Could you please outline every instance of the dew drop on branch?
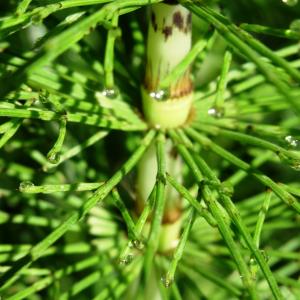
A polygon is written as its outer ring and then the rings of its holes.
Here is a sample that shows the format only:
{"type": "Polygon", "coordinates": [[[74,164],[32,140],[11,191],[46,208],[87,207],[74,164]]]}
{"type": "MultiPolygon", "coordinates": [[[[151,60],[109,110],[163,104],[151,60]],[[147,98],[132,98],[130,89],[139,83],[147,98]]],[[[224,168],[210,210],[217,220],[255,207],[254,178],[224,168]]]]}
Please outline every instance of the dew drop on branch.
{"type": "Polygon", "coordinates": [[[225,112],[223,108],[211,107],[208,111],[208,115],[209,115],[215,118],[221,118],[223,117],[225,112]]]}
{"type": "Polygon", "coordinates": [[[280,159],[283,163],[288,165],[293,169],[297,171],[300,171],[300,158],[295,158],[289,157],[286,155],[280,152],[279,154],[278,152],[278,155],[280,159]]]}
{"type": "Polygon", "coordinates": [[[290,135],[286,136],[285,139],[284,137],[285,141],[290,148],[297,148],[299,145],[299,141],[297,139],[290,135]]]}
{"type": "Polygon", "coordinates": [[[105,97],[111,99],[116,99],[118,95],[118,93],[117,89],[110,88],[106,88],[102,90],[101,94],[105,97]]]}
{"type": "Polygon", "coordinates": [[[139,250],[142,250],[145,246],[143,242],[139,240],[133,240],[132,243],[133,247],[139,250]]]}
{"type": "Polygon", "coordinates": [[[40,102],[45,103],[47,103],[49,101],[49,97],[50,93],[48,91],[44,90],[42,90],[39,94],[39,98],[40,102]]]}
{"type": "Polygon", "coordinates": [[[165,287],[168,288],[171,286],[174,280],[174,278],[170,277],[167,275],[166,276],[162,276],[161,279],[162,282],[165,287]]]}
{"type": "Polygon", "coordinates": [[[61,154],[60,152],[55,152],[53,153],[52,153],[47,156],[47,161],[48,159],[49,163],[54,164],[58,164],[60,162],[61,154]]]}
{"type": "Polygon", "coordinates": [[[119,264],[122,265],[128,265],[132,262],[134,257],[133,254],[129,254],[125,256],[124,256],[119,259],[119,264]]]}
{"type": "Polygon", "coordinates": [[[34,186],[34,184],[32,182],[28,181],[24,181],[20,183],[19,187],[19,191],[21,192],[25,192],[30,188],[34,186]]]}

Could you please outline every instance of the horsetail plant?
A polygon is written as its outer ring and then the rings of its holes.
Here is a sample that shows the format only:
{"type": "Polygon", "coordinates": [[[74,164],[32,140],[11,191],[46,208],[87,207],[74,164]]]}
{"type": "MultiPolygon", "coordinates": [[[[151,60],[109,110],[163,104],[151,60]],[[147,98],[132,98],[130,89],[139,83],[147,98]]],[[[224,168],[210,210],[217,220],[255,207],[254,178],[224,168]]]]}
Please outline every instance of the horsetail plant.
{"type": "Polygon", "coordinates": [[[0,298],[7,299],[204,299],[283,299],[296,300],[300,298],[299,263],[300,240],[299,235],[300,106],[299,19],[300,8],[296,1],[275,1],[271,6],[263,0],[254,2],[166,0],[23,0],[0,3],[0,150],[0,227],[0,298]],[[255,14],[260,11],[265,19],[255,14]]]}

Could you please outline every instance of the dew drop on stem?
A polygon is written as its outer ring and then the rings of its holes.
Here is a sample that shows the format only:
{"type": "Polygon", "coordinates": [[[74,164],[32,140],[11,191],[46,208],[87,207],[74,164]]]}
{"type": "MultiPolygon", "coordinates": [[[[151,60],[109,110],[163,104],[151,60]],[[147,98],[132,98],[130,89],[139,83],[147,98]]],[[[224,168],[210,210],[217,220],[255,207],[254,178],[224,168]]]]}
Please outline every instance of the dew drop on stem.
{"type": "Polygon", "coordinates": [[[125,256],[124,256],[119,259],[119,264],[122,265],[128,265],[132,262],[134,257],[133,254],[129,254],[125,256]]]}
{"type": "Polygon", "coordinates": [[[266,251],[264,250],[260,250],[260,251],[266,262],[268,262],[270,258],[266,251]]]}
{"type": "Polygon", "coordinates": [[[48,99],[50,94],[48,91],[47,91],[41,91],[39,94],[39,98],[40,102],[45,103],[46,103],[50,100],[48,99]]]}
{"type": "Polygon", "coordinates": [[[224,109],[225,108],[214,107],[216,106],[212,107],[208,110],[208,115],[209,115],[215,118],[221,118],[223,117],[225,112],[224,109]]]}
{"type": "Polygon", "coordinates": [[[161,279],[162,282],[165,287],[168,288],[171,286],[174,280],[174,278],[170,277],[167,275],[166,276],[162,276],[161,279]]]}
{"type": "Polygon", "coordinates": [[[47,160],[50,162],[48,163],[55,164],[59,163],[61,156],[60,152],[53,152],[55,153],[51,153],[47,156],[47,160]]]}
{"type": "Polygon", "coordinates": [[[142,241],[138,240],[132,240],[131,242],[134,248],[139,249],[137,250],[142,250],[144,247],[144,243],[142,241]]]}
{"type": "Polygon", "coordinates": [[[19,190],[20,192],[24,192],[28,190],[30,188],[34,186],[34,184],[32,182],[28,181],[25,181],[21,182],[19,186],[19,190]]]}
{"type": "Polygon", "coordinates": [[[104,97],[111,99],[116,99],[118,95],[118,90],[114,88],[104,88],[101,93],[104,97]]]}
{"type": "Polygon", "coordinates": [[[152,99],[160,102],[161,101],[167,101],[169,98],[169,94],[167,90],[156,90],[158,91],[153,91],[149,92],[149,95],[152,99]]]}

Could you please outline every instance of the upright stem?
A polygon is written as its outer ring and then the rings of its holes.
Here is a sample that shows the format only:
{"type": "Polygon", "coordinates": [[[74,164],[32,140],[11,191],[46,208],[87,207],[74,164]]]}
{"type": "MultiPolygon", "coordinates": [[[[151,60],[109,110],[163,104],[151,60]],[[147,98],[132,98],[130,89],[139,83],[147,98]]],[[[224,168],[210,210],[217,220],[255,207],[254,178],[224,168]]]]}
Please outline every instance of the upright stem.
{"type": "MultiPolygon", "coordinates": [[[[150,126],[166,129],[180,126],[187,122],[191,108],[193,96],[193,85],[190,76],[190,67],[180,73],[167,89],[161,90],[161,84],[164,78],[169,75],[180,62],[184,59],[191,49],[191,13],[186,9],[175,1],[166,1],[163,3],[151,5],[150,9],[147,48],[147,55],[145,81],[142,90],[143,109],[146,119],[150,126]]],[[[181,206],[181,199],[179,194],[168,186],[165,191],[164,207],[164,211],[158,245],[158,250],[161,252],[169,251],[175,248],[180,234],[182,217],[181,206]]],[[[157,167],[157,159],[155,153],[155,146],[153,143],[144,155],[139,164],[137,178],[137,197],[138,211],[142,210],[156,181],[157,167]]],[[[177,154],[170,140],[167,140],[165,145],[166,167],[166,171],[173,176],[180,182],[182,181],[182,160],[177,154]]],[[[156,214],[151,217],[155,220],[156,214]]]]}
{"type": "Polygon", "coordinates": [[[142,91],[143,107],[145,116],[148,122],[152,126],[162,128],[173,128],[183,125],[187,120],[191,109],[193,94],[193,85],[190,76],[190,67],[176,80],[171,84],[167,90],[161,90],[160,85],[161,81],[175,68],[189,52],[191,48],[191,13],[185,8],[178,4],[172,4],[177,1],[166,1],[166,3],[161,3],[152,5],[150,11],[150,19],[148,32],[147,49],[147,56],[145,82],[142,91]]]}

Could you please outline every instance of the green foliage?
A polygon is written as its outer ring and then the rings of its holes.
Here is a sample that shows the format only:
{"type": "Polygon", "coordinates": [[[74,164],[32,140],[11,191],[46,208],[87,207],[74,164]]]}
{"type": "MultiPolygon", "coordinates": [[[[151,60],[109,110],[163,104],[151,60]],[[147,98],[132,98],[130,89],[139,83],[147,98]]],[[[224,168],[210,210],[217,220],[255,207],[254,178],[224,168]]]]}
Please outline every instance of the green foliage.
{"type": "Polygon", "coordinates": [[[140,91],[144,74],[147,6],[162,1],[144,0],[31,0],[11,1],[0,3],[0,121],[0,227],[0,294],[5,299],[284,299],[300,299],[299,263],[300,187],[299,179],[300,161],[300,101],[299,20],[294,20],[300,11],[297,1],[278,1],[274,4],[264,1],[178,1],[193,13],[193,31],[194,47],[181,63],[161,83],[163,89],[184,72],[192,61],[195,90],[194,106],[189,122],[181,128],[165,131],[150,128],[143,118],[140,91]],[[173,188],[183,200],[181,236],[170,252],[159,252],[160,235],[163,229],[167,188],[173,188]],[[156,147],[157,178],[149,199],[139,212],[135,190],[136,169],[141,157],[153,143],[156,147]],[[166,172],[166,145],[170,140],[184,163],[182,182],[166,172]]]}

